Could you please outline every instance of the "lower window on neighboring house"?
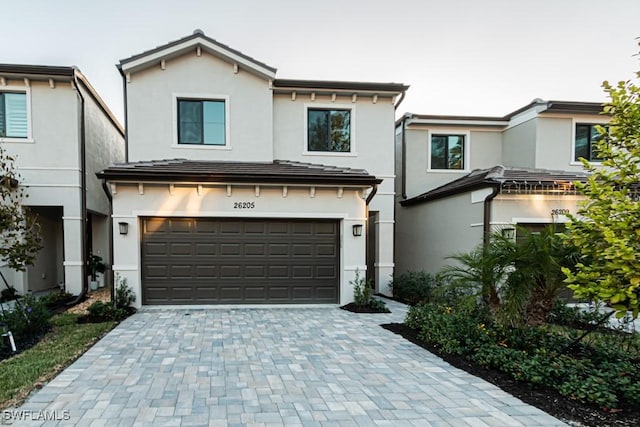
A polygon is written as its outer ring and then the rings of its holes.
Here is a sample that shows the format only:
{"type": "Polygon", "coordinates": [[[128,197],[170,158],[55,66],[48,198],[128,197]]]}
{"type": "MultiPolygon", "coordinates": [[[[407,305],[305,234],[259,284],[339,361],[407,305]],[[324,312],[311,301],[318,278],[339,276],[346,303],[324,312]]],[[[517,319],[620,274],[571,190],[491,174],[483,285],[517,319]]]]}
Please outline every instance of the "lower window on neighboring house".
{"type": "Polygon", "coordinates": [[[307,151],[320,152],[351,152],[351,111],[346,109],[345,110],[323,109],[308,109],[307,114],[308,137],[307,146],[307,151]]]}
{"type": "Polygon", "coordinates": [[[576,124],[575,135],[575,141],[574,160],[578,162],[581,157],[589,161],[600,161],[601,159],[597,152],[596,145],[598,141],[602,139],[602,135],[598,132],[597,127],[599,125],[591,124],[576,124]]]}
{"type": "Polygon", "coordinates": [[[26,94],[17,92],[0,92],[0,137],[15,138],[28,138],[28,133],[27,107],[26,100],[26,94]]]}
{"type": "Polygon", "coordinates": [[[439,135],[435,134],[431,136],[431,158],[430,169],[446,169],[461,170],[465,169],[464,153],[465,147],[465,135],[439,135]]]}
{"type": "Polygon", "coordinates": [[[225,100],[208,100],[178,99],[178,144],[185,144],[217,145],[222,146],[226,145],[225,104],[225,100]]]}

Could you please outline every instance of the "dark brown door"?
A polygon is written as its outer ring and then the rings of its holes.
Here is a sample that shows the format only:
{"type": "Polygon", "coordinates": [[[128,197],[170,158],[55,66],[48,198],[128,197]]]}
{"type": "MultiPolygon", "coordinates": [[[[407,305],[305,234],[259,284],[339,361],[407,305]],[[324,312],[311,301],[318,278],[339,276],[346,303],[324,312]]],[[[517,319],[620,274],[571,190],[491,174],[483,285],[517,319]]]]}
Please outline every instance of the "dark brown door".
{"type": "Polygon", "coordinates": [[[205,218],[142,218],[142,304],[234,304],[238,303],[257,304],[282,303],[337,303],[339,299],[339,222],[332,220],[217,219],[205,218]]]}

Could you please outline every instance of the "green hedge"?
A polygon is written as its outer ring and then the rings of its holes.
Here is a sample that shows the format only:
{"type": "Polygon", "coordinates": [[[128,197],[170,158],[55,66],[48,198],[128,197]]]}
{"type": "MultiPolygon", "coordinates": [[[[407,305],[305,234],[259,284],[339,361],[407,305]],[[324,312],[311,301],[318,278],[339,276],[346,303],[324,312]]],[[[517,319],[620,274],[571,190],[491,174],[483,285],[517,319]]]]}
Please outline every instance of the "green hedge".
{"type": "Polygon", "coordinates": [[[489,315],[478,310],[457,310],[447,307],[429,304],[419,307],[410,307],[405,324],[417,330],[419,338],[433,345],[444,353],[462,355],[482,366],[499,370],[520,381],[553,387],[562,395],[581,402],[605,408],[640,405],[640,361],[624,351],[613,347],[580,345],[571,347],[572,339],[549,328],[540,327],[502,328],[491,322],[489,315]]]}

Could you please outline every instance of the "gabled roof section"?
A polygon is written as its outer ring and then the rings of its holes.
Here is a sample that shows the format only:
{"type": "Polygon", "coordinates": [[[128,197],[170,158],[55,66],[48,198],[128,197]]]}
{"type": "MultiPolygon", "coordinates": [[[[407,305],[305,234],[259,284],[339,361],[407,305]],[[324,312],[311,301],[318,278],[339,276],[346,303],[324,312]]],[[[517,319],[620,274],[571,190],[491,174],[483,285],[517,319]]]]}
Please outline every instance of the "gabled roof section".
{"type": "Polygon", "coordinates": [[[575,181],[586,182],[589,175],[584,172],[558,171],[543,169],[533,169],[501,166],[499,165],[492,168],[475,170],[460,178],[412,198],[400,202],[403,207],[419,204],[484,188],[497,187],[504,193],[517,193],[524,189],[527,193],[535,193],[562,190],[560,191],[573,190],[575,181]]]}
{"type": "Polygon", "coordinates": [[[289,161],[278,160],[263,163],[248,162],[199,161],[180,159],[167,160],[147,161],[112,165],[97,174],[98,178],[118,182],[176,182],[235,183],[268,184],[299,184],[371,186],[383,182],[364,170],[289,161]]]}
{"type": "Polygon", "coordinates": [[[81,83],[112,123],[119,133],[124,136],[124,128],[98,93],[81,71],[75,66],[54,66],[38,65],[16,64],[0,64],[0,78],[13,79],[27,79],[35,81],[73,82],[75,84],[76,80],[81,83]]]}
{"type": "Polygon", "coordinates": [[[132,73],[159,64],[161,60],[164,60],[176,57],[190,51],[196,52],[198,48],[206,52],[233,64],[237,64],[241,68],[267,79],[275,79],[276,69],[242,53],[205,35],[203,31],[197,29],[191,35],[130,57],[126,59],[121,60],[118,66],[122,73],[132,73]]]}
{"type": "Polygon", "coordinates": [[[498,127],[506,127],[512,123],[511,121],[518,116],[532,112],[536,114],[565,114],[576,115],[581,114],[598,115],[603,113],[604,104],[596,102],[560,101],[552,100],[548,101],[538,98],[536,98],[526,105],[502,117],[492,116],[437,115],[430,115],[409,113],[405,113],[401,118],[396,121],[396,128],[405,120],[407,124],[438,125],[463,126],[498,127]]]}

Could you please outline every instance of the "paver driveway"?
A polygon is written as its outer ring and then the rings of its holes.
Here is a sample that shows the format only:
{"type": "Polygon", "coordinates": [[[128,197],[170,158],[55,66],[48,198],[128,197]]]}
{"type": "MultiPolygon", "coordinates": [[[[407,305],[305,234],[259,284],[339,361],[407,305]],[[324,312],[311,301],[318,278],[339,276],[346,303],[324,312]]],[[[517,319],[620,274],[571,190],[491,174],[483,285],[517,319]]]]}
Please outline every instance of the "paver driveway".
{"type": "Polygon", "coordinates": [[[492,385],[451,366],[417,346],[377,325],[383,323],[403,321],[405,307],[391,301],[392,314],[353,314],[336,308],[194,309],[145,309],[126,320],[56,378],[29,399],[20,409],[27,411],[53,411],[59,418],[70,417],[58,423],[92,426],[139,425],[217,425],[356,426],[555,426],[564,424],[547,414],[516,399],[492,385]]]}

